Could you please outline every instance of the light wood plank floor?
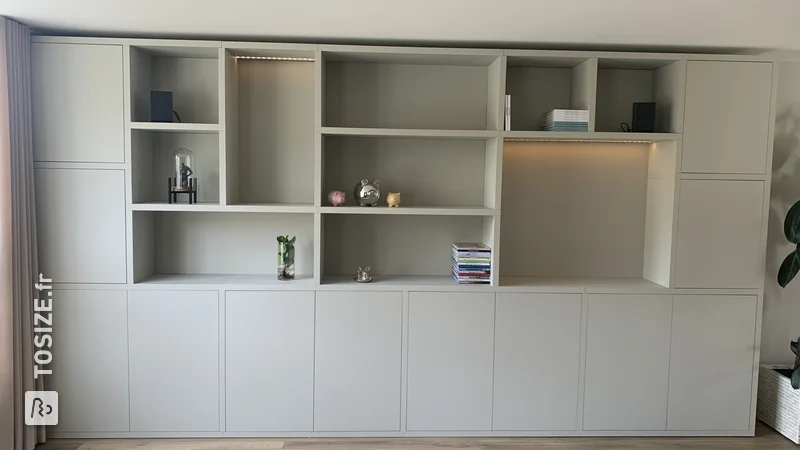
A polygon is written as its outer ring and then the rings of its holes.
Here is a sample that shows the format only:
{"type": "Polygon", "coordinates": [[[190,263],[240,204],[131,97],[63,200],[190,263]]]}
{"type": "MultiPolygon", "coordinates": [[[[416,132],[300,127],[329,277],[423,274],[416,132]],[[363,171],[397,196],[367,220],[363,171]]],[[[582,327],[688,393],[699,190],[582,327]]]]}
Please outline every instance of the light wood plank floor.
{"type": "Polygon", "coordinates": [[[767,427],[759,424],[755,438],[436,438],[406,438],[378,439],[374,438],[352,439],[152,439],[126,440],[50,440],[45,444],[37,446],[37,450],[239,450],[266,449],[335,450],[435,450],[447,449],[470,450],[612,450],[634,450],[638,449],[653,450],[739,450],[743,449],[758,450],[779,450],[798,449],[793,443],[767,427]]]}

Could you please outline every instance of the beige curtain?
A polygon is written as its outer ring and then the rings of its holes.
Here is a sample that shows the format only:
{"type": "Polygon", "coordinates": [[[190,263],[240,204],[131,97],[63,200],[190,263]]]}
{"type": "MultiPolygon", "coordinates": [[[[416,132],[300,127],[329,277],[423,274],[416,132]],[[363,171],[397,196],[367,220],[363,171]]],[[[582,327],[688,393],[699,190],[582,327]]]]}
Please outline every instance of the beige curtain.
{"type": "Polygon", "coordinates": [[[37,443],[45,440],[45,428],[24,425],[24,393],[30,390],[44,390],[43,377],[35,380],[33,376],[33,301],[37,293],[32,286],[38,278],[36,257],[35,210],[33,176],[30,64],[30,32],[28,28],[11,20],[0,18],[0,449],[31,450],[37,443]]]}

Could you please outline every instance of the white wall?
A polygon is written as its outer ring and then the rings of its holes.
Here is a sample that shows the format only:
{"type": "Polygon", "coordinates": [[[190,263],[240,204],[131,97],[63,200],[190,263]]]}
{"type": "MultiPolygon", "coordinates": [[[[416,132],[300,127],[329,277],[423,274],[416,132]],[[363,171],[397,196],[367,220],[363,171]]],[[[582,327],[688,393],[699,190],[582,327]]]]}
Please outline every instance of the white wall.
{"type": "Polygon", "coordinates": [[[789,341],[800,336],[800,276],[784,289],[779,287],[776,280],[777,273],[781,263],[794,246],[787,241],[783,233],[783,221],[788,210],[796,201],[800,200],[800,62],[785,62],[780,65],[771,193],[766,266],[766,276],[762,336],[761,362],[768,364],[789,363],[793,362],[793,356],[789,348],[789,341]]]}
{"type": "Polygon", "coordinates": [[[477,0],[225,0],[143,0],[110,2],[106,0],[0,0],[0,13],[38,28],[85,34],[256,37],[283,40],[342,40],[405,42],[464,42],[490,44],[513,43],[535,48],[544,46],[650,46],[767,49],[800,49],[800,28],[797,24],[800,2],[793,0],[680,0],[658,1],[626,0],[509,0],[499,1],[477,0]]]}

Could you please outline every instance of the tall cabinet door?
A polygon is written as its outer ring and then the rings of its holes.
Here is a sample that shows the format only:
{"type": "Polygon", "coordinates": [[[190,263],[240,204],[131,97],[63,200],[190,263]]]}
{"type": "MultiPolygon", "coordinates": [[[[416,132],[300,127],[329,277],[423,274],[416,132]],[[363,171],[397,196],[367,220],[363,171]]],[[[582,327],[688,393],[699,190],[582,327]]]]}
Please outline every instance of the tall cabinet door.
{"type": "Polygon", "coordinates": [[[53,293],[52,300],[53,316],[55,320],[52,336],[52,352],[54,356],[51,368],[54,374],[45,376],[46,389],[59,392],[60,423],[53,430],[60,432],[129,432],[128,365],[127,304],[125,290],[58,290],[53,293]]]}
{"type": "Polygon", "coordinates": [[[577,424],[582,294],[497,294],[495,333],[493,430],[576,430],[577,424]]]}
{"type": "Polygon", "coordinates": [[[126,259],[125,176],[122,170],[34,169],[35,178],[38,248],[41,272],[60,283],[127,283],[126,259]]]}
{"type": "Polygon", "coordinates": [[[121,45],[98,45],[51,43],[32,43],[31,48],[31,78],[34,157],[36,161],[80,162],[98,162],[119,163],[124,162],[123,54],[121,45]]]}
{"type": "Polygon", "coordinates": [[[706,173],[763,174],[768,170],[767,162],[773,63],[766,62],[689,61],[687,68],[682,164],[682,172],[706,173]]]}
{"type": "Polygon", "coordinates": [[[219,376],[218,291],[145,291],[133,290],[128,293],[130,368],[130,427],[132,432],[188,432],[219,431],[219,376]]]}
{"type": "Polygon", "coordinates": [[[752,385],[757,367],[754,362],[755,329],[757,310],[757,296],[676,295],[674,305],[669,390],[669,407],[668,430],[747,431],[752,421],[751,414],[752,385]]]}
{"type": "Polygon", "coordinates": [[[430,431],[491,430],[492,421],[493,353],[494,331],[494,293],[476,293],[416,292],[409,295],[407,430],[412,431],[430,431]]]}
{"type": "Polygon", "coordinates": [[[226,431],[251,432],[313,431],[314,325],[314,292],[290,291],[228,291],[226,295],[225,333],[226,397],[226,431]]]}
{"type": "Polygon", "coordinates": [[[315,431],[400,431],[402,334],[402,292],[344,292],[328,291],[316,293],[315,377],[314,426],[315,431]]]}
{"type": "Polygon", "coordinates": [[[592,431],[615,430],[633,431],[637,430],[654,431],[665,430],[667,423],[667,407],[671,318],[672,314],[672,297],[668,295],[647,295],[591,294],[589,297],[583,429],[592,431]]]}

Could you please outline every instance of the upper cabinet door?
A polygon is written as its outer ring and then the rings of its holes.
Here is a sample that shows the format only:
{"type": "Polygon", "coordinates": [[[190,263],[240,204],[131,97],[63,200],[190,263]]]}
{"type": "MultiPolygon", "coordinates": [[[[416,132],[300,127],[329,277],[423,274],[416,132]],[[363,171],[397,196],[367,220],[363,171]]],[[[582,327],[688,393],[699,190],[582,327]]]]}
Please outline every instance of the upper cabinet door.
{"type": "Polygon", "coordinates": [[[120,45],[98,45],[34,43],[31,47],[32,107],[34,157],[36,161],[124,163],[123,51],[120,45]]]}
{"type": "Polygon", "coordinates": [[[682,172],[699,173],[755,174],[764,174],[767,168],[767,154],[772,84],[773,63],[763,62],[724,62],[690,61],[687,68],[682,168],[682,172]]]}
{"type": "Polygon", "coordinates": [[[45,275],[61,283],[127,283],[125,193],[125,175],[123,170],[63,169],[41,169],[34,169],[35,181],[39,267],[45,275]]]}
{"type": "Polygon", "coordinates": [[[675,288],[757,288],[763,275],[764,257],[762,239],[764,192],[766,184],[762,181],[700,180],[681,180],[680,187],[676,262],[675,269],[675,288]]]}

